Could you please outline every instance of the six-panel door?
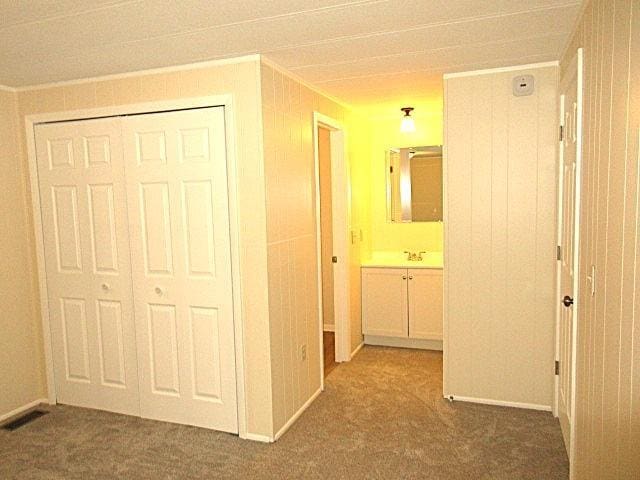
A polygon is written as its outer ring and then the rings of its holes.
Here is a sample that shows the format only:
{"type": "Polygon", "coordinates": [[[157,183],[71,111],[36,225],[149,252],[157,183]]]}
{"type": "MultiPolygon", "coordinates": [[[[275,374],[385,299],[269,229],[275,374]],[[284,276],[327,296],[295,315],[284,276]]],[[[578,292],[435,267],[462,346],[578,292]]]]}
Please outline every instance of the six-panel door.
{"type": "Polygon", "coordinates": [[[206,427],[237,433],[236,386],[228,204],[224,116],[222,107],[131,116],[121,120],[128,196],[134,296],[135,301],[139,364],[141,414],[145,417],[206,427]]]}
{"type": "Polygon", "coordinates": [[[62,403],[114,411],[237,433],[236,384],[224,113],[223,107],[40,125],[36,126],[36,143],[57,400],[62,403]]]}
{"type": "Polygon", "coordinates": [[[61,403],[139,415],[136,346],[132,299],[129,242],[123,161],[119,118],[37,125],[35,131],[49,309],[57,400],[61,403]]]}

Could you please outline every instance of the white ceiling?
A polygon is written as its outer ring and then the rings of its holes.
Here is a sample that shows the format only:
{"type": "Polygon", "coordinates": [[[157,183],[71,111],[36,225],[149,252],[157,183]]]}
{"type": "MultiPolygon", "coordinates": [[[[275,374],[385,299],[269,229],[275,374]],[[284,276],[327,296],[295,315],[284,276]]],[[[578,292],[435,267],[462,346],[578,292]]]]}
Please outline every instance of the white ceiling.
{"type": "Polygon", "coordinates": [[[383,102],[412,101],[431,97],[440,88],[442,73],[555,60],[566,42],[580,7],[580,0],[229,0],[0,0],[0,84],[17,87],[260,53],[333,96],[355,106],[383,102]]]}

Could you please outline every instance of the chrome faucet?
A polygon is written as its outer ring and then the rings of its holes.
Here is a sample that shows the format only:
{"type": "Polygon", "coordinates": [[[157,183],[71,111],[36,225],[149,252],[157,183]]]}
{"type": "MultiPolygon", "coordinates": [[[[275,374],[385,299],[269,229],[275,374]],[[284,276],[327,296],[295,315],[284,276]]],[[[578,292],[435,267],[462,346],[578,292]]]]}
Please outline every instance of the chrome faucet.
{"type": "Polygon", "coordinates": [[[422,254],[424,253],[428,253],[425,251],[421,251],[417,254],[409,251],[405,251],[403,252],[407,254],[407,260],[410,261],[420,261],[424,260],[422,254]]]}

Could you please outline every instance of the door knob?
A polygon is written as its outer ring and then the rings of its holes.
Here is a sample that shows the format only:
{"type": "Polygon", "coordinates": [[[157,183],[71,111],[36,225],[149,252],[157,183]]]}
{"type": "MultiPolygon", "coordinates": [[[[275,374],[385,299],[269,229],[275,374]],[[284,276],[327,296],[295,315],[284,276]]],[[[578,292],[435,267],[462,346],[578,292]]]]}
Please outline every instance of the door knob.
{"type": "Polygon", "coordinates": [[[101,286],[102,290],[105,292],[111,291],[110,290],[111,288],[109,284],[107,283],[103,283],[101,286]]]}
{"type": "Polygon", "coordinates": [[[164,292],[163,292],[162,288],[158,287],[155,287],[155,292],[158,296],[162,296],[164,292]]]}
{"type": "Polygon", "coordinates": [[[565,307],[570,307],[574,302],[573,298],[567,295],[566,297],[565,295],[562,301],[562,302],[565,307]]]}

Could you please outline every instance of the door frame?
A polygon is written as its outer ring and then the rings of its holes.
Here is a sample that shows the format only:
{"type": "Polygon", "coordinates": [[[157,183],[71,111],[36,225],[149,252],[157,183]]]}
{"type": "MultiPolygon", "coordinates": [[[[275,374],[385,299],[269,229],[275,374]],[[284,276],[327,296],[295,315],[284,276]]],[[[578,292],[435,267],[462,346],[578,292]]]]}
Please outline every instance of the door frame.
{"type": "Polygon", "coordinates": [[[245,393],[244,354],[243,338],[244,326],[240,276],[239,207],[237,187],[237,169],[235,108],[232,95],[227,94],[185,99],[127,104],[110,107],[71,110],[25,116],[26,141],[31,197],[31,202],[36,248],[36,257],[45,361],[45,367],[48,403],[57,404],[57,398],[53,366],[52,340],[50,326],[50,314],[46,274],[43,229],[35,141],[35,125],[44,123],[79,120],[199,108],[224,107],[225,122],[227,177],[230,229],[230,247],[232,278],[234,334],[238,427],[239,438],[248,438],[247,423],[247,409],[245,393]]]}
{"type": "MultiPolygon", "coordinates": [[[[575,423],[577,353],[578,327],[580,268],[579,262],[581,197],[582,178],[583,104],[583,77],[584,73],[583,48],[578,48],[575,55],[575,61],[571,61],[571,68],[576,68],[576,157],[575,189],[574,228],[573,255],[574,275],[572,284],[573,296],[573,319],[571,335],[571,365],[570,426],[569,439],[570,437],[569,460],[571,474],[575,456],[576,421],[575,423]]],[[[564,158],[563,143],[559,141],[557,188],[557,247],[561,245],[563,226],[562,222],[563,202],[563,162],[564,158]]],[[[555,361],[560,361],[560,341],[559,337],[561,316],[561,300],[563,296],[561,289],[561,262],[559,258],[556,262],[556,324],[555,361]]],[[[560,384],[558,375],[554,375],[554,392],[553,415],[558,418],[560,384]]],[[[559,95],[559,106],[560,124],[565,128],[564,121],[565,107],[563,95],[559,95]]],[[[564,77],[560,77],[558,86],[560,90],[564,77]]],[[[568,135],[565,130],[562,135],[568,135]]]]}
{"type": "Polygon", "coordinates": [[[345,129],[339,121],[315,111],[313,111],[313,142],[314,148],[316,236],[317,274],[318,287],[317,291],[318,305],[319,344],[321,389],[324,390],[324,366],[323,313],[325,307],[322,302],[322,275],[320,197],[320,175],[317,131],[320,126],[330,131],[332,203],[332,228],[333,252],[339,261],[333,265],[335,339],[336,353],[336,362],[349,361],[351,357],[350,344],[350,288],[349,271],[350,261],[349,242],[350,208],[350,189],[347,159],[347,146],[345,129]]]}

